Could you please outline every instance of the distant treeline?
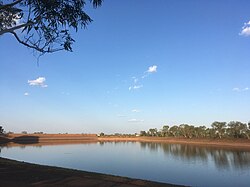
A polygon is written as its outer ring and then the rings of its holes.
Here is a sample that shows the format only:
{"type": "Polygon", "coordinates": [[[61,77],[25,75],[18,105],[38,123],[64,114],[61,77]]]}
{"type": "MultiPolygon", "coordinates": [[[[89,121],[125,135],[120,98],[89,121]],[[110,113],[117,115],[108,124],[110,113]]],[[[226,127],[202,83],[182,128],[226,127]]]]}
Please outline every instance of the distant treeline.
{"type": "Polygon", "coordinates": [[[218,122],[216,121],[211,124],[211,128],[207,128],[206,126],[201,126],[197,127],[192,125],[184,124],[171,126],[165,125],[159,130],[156,129],[158,128],[152,128],[147,131],[142,131],[140,132],[140,136],[146,136],[167,137],[173,137],[194,138],[244,138],[249,139],[250,137],[250,121],[248,124],[237,121],[232,121],[228,123],[224,122],[218,122]]]}

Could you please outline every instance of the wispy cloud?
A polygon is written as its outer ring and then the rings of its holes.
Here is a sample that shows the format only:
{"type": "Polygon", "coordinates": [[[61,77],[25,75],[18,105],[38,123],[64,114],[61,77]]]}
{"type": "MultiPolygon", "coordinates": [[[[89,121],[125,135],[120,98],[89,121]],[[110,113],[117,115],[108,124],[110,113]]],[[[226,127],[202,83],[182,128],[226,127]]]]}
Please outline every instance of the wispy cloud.
{"type": "Polygon", "coordinates": [[[132,77],[134,83],[135,85],[138,81],[138,78],[134,77],[132,77]]]}
{"type": "Polygon", "coordinates": [[[244,23],[244,27],[243,25],[241,32],[240,31],[239,35],[248,36],[250,36],[250,21],[246,23],[244,23]]]}
{"type": "Polygon", "coordinates": [[[141,111],[137,109],[132,109],[134,110],[130,110],[135,113],[139,113],[141,111]]]}
{"type": "Polygon", "coordinates": [[[236,92],[240,92],[249,91],[249,88],[248,87],[242,88],[234,87],[236,88],[231,89],[236,92]]]}
{"type": "Polygon", "coordinates": [[[71,93],[67,92],[62,91],[61,94],[64,95],[71,95],[69,94],[71,93]]]}
{"type": "Polygon", "coordinates": [[[155,65],[151,66],[150,66],[147,71],[149,73],[153,73],[157,72],[157,66],[155,65]]]}
{"type": "Polygon", "coordinates": [[[128,122],[133,123],[137,123],[144,122],[144,120],[140,119],[129,119],[128,122]]]}
{"type": "Polygon", "coordinates": [[[27,91],[26,93],[25,91],[24,96],[29,96],[30,95],[27,91]]]}
{"type": "Polygon", "coordinates": [[[143,85],[133,85],[135,86],[131,86],[130,85],[129,90],[137,90],[143,87],[143,85]]]}
{"type": "Polygon", "coordinates": [[[122,118],[127,117],[127,116],[122,114],[118,114],[117,117],[122,118]]]}
{"type": "Polygon", "coordinates": [[[148,68],[143,74],[140,78],[138,78],[134,76],[132,77],[133,83],[133,85],[129,87],[130,92],[132,90],[134,90],[139,89],[143,87],[143,85],[141,84],[137,84],[143,81],[142,80],[150,75],[150,74],[158,72],[157,71],[157,67],[158,66],[154,65],[149,67],[148,68]]]}
{"type": "Polygon", "coordinates": [[[36,79],[32,80],[28,80],[28,84],[31,86],[39,86],[45,88],[49,86],[45,84],[46,79],[44,78],[46,77],[39,77],[36,79]]]}
{"type": "Polygon", "coordinates": [[[150,74],[158,72],[157,71],[157,66],[155,65],[151,66],[150,66],[147,71],[146,70],[141,78],[143,79],[149,76],[150,74]]]}

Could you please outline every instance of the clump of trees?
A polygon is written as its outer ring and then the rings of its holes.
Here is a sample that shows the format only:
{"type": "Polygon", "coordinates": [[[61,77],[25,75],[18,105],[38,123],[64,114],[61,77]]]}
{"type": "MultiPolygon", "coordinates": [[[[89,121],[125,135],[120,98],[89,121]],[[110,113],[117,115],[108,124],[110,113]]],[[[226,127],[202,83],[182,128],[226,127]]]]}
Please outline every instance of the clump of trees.
{"type": "Polygon", "coordinates": [[[137,133],[133,134],[127,134],[119,133],[109,134],[105,134],[102,132],[96,136],[101,137],[133,137],[137,136],[137,133]]]}
{"type": "Polygon", "coordinates": [[[34,132],[34,134],[45,134],[41,131],[39,132],[34,132]]]}
{"type": "Polygon", "coordinates": [[[237,121],[232,121],[228,123],[215,121],[211,124],[211,128],[208,128],[204,126],[199,126],[197,127],[192,125],[184,124],[176,125],[172,126],[164,125],[161,130],[157,130],[157,128],[151,128],[147,131],[141,131],[140,134],[141,136],[145,136],[166,137],[172,137],[193,138],[219,138],[217,139],[226,138],[243,138],[250,139],[250,121],[248,124],[237,121]]]}

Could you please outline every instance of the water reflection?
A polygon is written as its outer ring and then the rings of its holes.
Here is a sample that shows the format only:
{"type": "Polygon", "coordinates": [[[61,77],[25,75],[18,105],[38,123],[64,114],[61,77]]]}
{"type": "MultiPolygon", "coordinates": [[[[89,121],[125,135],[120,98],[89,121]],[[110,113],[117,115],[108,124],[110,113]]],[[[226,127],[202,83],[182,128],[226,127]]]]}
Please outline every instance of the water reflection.
{"type": "Polygon", "coordinates": [[[104,141],[72,142],[67,141],[65,142],[59,141],[57,142],[42,142],[31,144],[20,144],[12,142],[4,145],[0,145],[0,151],[2,149],[0,156],[17,160],[35,163],[76,169],[130,177],[168,183],[179,184],[190,186],[249,186],[250,168],[250,150],[246,149],[195,145],[139,142],[104,141]]]}
{"type": "Polygon", "coordinates": [[[55,142],[53,143],[49,142],[29,144],[9,143],[0,145],[0,154],[3,147],[7,148],[18,147],[24,150],[26,146],[30,147],[41,148],[44,146],[52,146],[72,144],[74,145],[79,144],[86,144],[84,145],[93,144],[97,144],[102,147],[105,145],[119,146],[120,145],[128,145],[128,150],[131,144],[138,144],[142,150],[153,152],[163,152],[166,158],[171,157],[176,160],[181,160],[185,162],[192,163],[201,163],[207,165],[211,162],[215,165],[217,169],[222,170],[226,170],[235,169],[237,170],[250,169],[250,151],[248,150],[223,148],[219,147],[200,146],[187,144],[176,144],[145,142],[130,142],[122,141],[124,142],[119,141],[115,142],[111,141],[90,141],[86,142],[55,142]]]}
{"type": "Polygon", "coordinates": [[[166,157],[172,156],[176,159],[180,159],[187,162],[201,162],[206,163],[211,159],[212,161],[218,169],[250,169],[250,152],[248,151],[241,150],[235,149],[231,149],[212,147],[202,146],[183,144],[176,144],[158,143],[140,142],[140,147],[143,149],[147,149],[154,152],[163,151],[166,157]]]}

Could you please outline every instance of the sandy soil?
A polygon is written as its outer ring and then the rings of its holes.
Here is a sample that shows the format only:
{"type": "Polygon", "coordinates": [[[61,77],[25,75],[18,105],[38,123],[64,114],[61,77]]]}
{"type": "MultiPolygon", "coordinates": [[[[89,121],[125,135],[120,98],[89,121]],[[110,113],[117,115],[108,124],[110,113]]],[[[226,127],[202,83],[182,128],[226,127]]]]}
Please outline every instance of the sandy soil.
{"type": "Polygon", "coordinates": [[[128,178],[88,172],[81,171],[77,170],[67,169],[56,167],[44,166],[11,160],[0,157],[0,186],[7,187],[27,187],[31,186],[38,187],[100,187],[149,187],[173,187],[178,185],[165,184],[161,183],[153,182],[142,180],[128,178]]]}

